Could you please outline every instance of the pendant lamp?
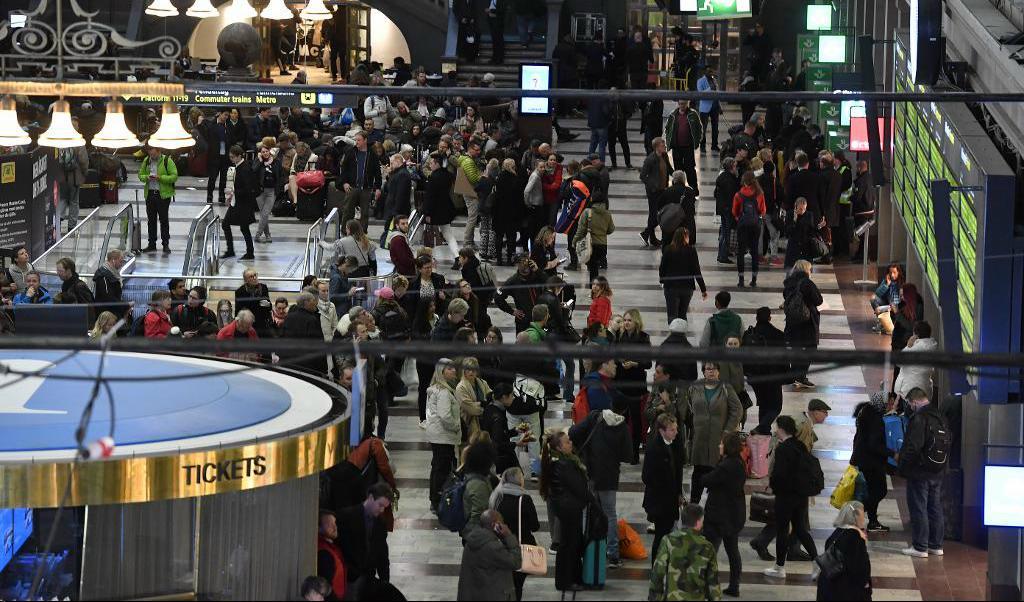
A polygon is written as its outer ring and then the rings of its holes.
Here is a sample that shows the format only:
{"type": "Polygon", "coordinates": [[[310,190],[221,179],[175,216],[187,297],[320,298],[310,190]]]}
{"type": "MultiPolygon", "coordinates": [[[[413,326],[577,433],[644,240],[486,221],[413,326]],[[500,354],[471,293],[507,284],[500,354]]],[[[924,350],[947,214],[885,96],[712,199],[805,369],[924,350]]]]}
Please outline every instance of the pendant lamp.
{"type": "Polygon", "coordinates": [[[108,103],[106,117],[103,127],[92,139],[92,144],[98,147],[110,149],[117,149],[141,146],[140,142],[126,125],[123,106],[121,102],[115,99],[108,103]]]}
{"type": "Polygon", "coordinates": [[[38,142],[40,146],[55,148],[71,148],[85,146],[85,141],[81,134],[74,128],[71,118],[69,104],[66,100],[60,99],[54,104],[54,108],[49,129],[38,137],[38,142]]]}
{"type": "Polygon", "coordinates": [[[174,103],[166,102],[163,106],[163,111],[159,128],[148,140],[149,145],[160,149],[172,150],[190,147],[194,145],[195,141],[182,125],[181,116],[178,108],[174,103]]]}
{"type": "Polygon", "coordinates": [[[333,17],[333,13],[326,7],[323,0],[309,0],[306,6],[300,11],[299,15],[302,19],[310,21],[320,21],[329,19],[333,17]]]}
{"type": "Polygon", "coordinates": [[[267,7],[260,12],[260,16],[266,19],[275,20],[284,20],[293,18],[293,12],[285,5],[284,0],[271,0],[267,7]]]}
{"type": "Polygon", "coordinates": [[[166,17],[177,16],[179,13],[178,9],[171,3],[171,0],[154,0],[150,6],[146,8],[145,13],[148,15],[160,17],[166,17]]]}
{"type": "Polygon", "coordinates": [[[188,16],[200,18],[208,18],[220,16],[219,10],[212,6],[211,0],[195,0],[192,6],[186,11],[186,15],[188,16]]]}
{"type": "Polygon", "coordinates": [[[20,127],[16,109],[17,105],[15,100],[10,96],[5,96],[0,102],[0,146],[10,147],[31,144],[31,138],[25,130],[20,127]]]}
{"type": "Polygon", "coordinates": [[[255,18],[258,14],[256,10],[249,4],[248,0],[234,0],[227,11],[233,18],[255,18]]]}

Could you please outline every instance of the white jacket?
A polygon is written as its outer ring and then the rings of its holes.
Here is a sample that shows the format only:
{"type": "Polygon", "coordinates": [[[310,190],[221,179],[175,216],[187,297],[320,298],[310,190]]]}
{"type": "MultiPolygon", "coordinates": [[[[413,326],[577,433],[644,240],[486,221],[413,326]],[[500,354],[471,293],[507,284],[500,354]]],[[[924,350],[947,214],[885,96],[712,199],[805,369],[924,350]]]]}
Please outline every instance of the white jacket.
{"type": "MultiPolygon", "coordinates": [[[[932,395],[934,367],[919,365],[900,366],[900,373],[896,380],[894,390],[899,397],[905,399],[913,388],[920,388],[928,394],[932,395]]],[[[937,351],[938,343],[934,338],[917,339],[913,346],[905,349],[906,353],[937,351]]]]}
{"type": "Polygon", "coordinates": [[[374,95],[366,98],[363,109],[365,118],[372,118],[374,122],[374,129],[384,131],[388,126],[387,119],[391,106],[390,101],[387,96],[380,96],[374,95]]]}
{"type": "Polygon", "coordinates": [[[458,445],[461,440],[461,417],[459,404],[452,389],[441,385],[433,385],[428,388],[426,410],[427,421],[426,429],[428,441],[433,444],[458,445]]]}

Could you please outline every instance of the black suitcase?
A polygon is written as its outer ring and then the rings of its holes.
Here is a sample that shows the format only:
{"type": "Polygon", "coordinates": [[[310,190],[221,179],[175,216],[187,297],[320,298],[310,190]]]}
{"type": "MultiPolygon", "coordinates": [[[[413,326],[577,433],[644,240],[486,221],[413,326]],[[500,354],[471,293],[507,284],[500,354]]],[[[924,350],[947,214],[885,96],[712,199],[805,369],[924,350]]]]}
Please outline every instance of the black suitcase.
{"type": "Polygon", "coordinates": [[[79,199],[79,206],[83,209],[90,209],[98,207],[101,203],[100,190],[100,174],[98,170],[94,169],[88,169],[85,183],[80,186],[79,199]]]}
{"type": "Polygon", "coordinates": [[[326,203],[326,187],[322,187],[315,192],[311,193],[306,193],[301,190],[297,192],[296,218],[301,221],[315,221],[323,216],[326,203]]]}

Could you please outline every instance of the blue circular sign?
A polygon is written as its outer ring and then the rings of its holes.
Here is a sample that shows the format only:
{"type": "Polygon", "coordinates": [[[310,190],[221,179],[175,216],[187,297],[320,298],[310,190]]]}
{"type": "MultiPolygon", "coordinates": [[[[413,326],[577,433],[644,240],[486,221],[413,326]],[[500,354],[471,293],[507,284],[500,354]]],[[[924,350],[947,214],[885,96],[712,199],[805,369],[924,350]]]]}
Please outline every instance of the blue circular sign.
{"type": "MultiPolygon", "coordinates": [[[[165,380],[110,382],[116,421],[115,439],[118,446],[139,445],[199,437],[243,429],[274,419],[291,409],[293,397],[285,388],[251,371],[231,372],[240,368],[237,364],[217,364],[216,360],[160,355],[110,353],[106,359],[103,376],[113,378],[138,377],[169,377],[165,380]]],[[[74,449],[76,429],[93,387],[92,380],[70,380],[2,374],[0,378],[0,453],[74,449]]],[[[52,351],[0,351],[0,362],[19,372],[45,370],[47,375],[96,376],[101,356],[96,352],[82,352],[56,365],[68,352],[52,351]]],[[[101,387],[85,441],[93,441],[108,434],[110,429],[110,404],[106,389],[101,387]]]]}

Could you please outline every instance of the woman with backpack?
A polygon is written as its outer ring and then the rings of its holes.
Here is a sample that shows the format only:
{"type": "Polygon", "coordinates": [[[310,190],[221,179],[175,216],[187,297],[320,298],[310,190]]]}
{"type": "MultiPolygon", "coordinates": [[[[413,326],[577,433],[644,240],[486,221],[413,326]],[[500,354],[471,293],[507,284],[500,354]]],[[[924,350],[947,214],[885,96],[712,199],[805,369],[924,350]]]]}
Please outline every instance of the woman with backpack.
{"type": "Polygon", "coordinates": [[[582,461],[574,452],[572,441],[566,432],[554,429],[546,434],[542,452],[539,488],[541,497],[548,502],[559,524],[559,533],[555,572],[555,590],[574,592],[583,590],[582,580],[583,574],[582,562],[584,549],[583,512],[591,498],[586,469],[582,461]]]}
{"type": "Polygon", "coordinates": [[[457,363],[449,359],[443,357],[436,365],[431,385],[427,391],[426,416],[426,430],[432,453],[429,497],[432,512],[436,514],[445,482],[456,467],[456,447],[461,441],[460,407],[455,392],[455,388],[459,381],[457,363]]]}
{"type": "Polygon", "coordinates": [[[766,213],[765,197],[754,171],[745,171],[741,179],[741,189],[733,196],[732,213],[737,223],[737,242],[738,246],[736,263],[738,276],[738,287],[744,288],[744,266],[746,253],[750,252],[752,269],[751,287],[756,287],[759,267],[760,243],[760,235],[762,227],[762,221],[766,213]]]}
{"type": "MultiPolygon", "coordinates": [[[[810,262],[802,259],[796,262],[791,272],[784,281],[784,308],[786,321],[785,332],[788,345],[792,348],[799,348],[805,350],[817,348],[819,341],[820,313],[818,308],[824,301],[818,287],[810,278],[812,267],[810,262]]],[[[816,387],[806,376],[810,363],[794,357],[792,371],[797,375],[793,382],[797,390],[816,387]]]]}

